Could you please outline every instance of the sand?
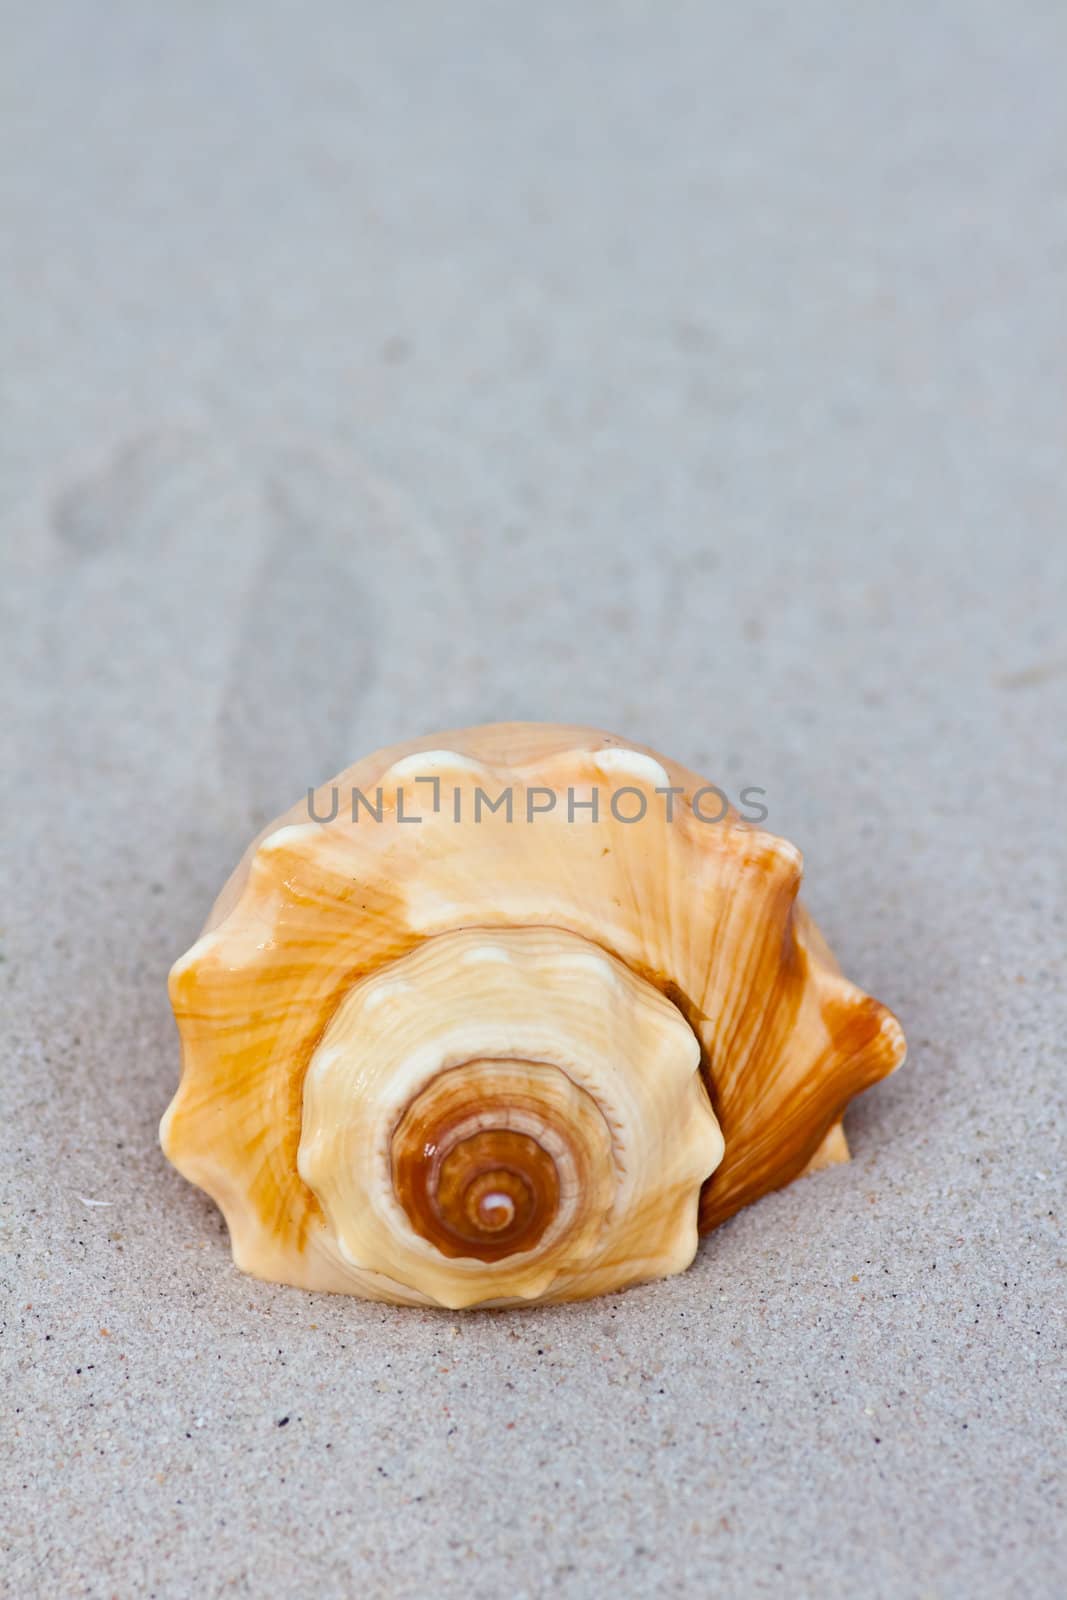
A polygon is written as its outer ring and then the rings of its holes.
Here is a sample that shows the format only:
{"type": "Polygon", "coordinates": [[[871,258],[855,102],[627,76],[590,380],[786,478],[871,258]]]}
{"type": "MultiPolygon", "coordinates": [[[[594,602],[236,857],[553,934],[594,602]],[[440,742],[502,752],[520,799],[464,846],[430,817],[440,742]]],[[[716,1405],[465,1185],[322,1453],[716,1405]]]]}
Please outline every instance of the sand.
{"type": "Polygon", "coordinates": [[[58,5],[10,12],[1,63],[0,519],[5,801],[2,965],[3,1593],[48,1596],[1059,1596],[1067,1589],[1062,1376],[1067,711],[1065,37],[1050,6],[655,6],[58,5]],[[806,897],[850,975],[894,1008],[909,1034],[910,1062],[851,1111],[852,1162],[769,1197],[707,1239],[686,1275],[585,1306],[466,1316],[397,1310],[259,1284],[235,1272],[219,1214],[162,1160],[155,1133],[179,1064],[164,982],[247,840],[266,819],[364,750],[437,727],[515,717],[592,721],[663,749],[725,786],[765,788],[769,824],[805,851],[806,897]]]}

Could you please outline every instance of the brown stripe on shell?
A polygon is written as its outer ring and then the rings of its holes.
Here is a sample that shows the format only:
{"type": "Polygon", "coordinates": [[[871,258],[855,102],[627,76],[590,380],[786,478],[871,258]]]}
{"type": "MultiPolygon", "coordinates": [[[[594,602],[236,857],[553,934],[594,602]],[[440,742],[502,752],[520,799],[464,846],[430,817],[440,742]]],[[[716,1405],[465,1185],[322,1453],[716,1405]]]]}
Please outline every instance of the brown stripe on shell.
{"type": "MultiPolygon", "coordinates": [[[[587,1117],[571,1120],[555,1097],[541,1092],[545,1066],[516,1060],[473,1062],[447,1070],[431,1081],[408,1105],[392,1133],[391,1162],[394,1191],[414,1230],[448,1257],[470,1257],[490,1263],[535,1247],[555,1224],[565,1224],[599,1186],[593,1168],[603,1162],[604,1148],[595,1149],[582,1130],[587,1117]]],[[[593,1120],[603,1123],[595,1101],[566,1079],[567,1096],[580,1096],[593,1120]]]]}

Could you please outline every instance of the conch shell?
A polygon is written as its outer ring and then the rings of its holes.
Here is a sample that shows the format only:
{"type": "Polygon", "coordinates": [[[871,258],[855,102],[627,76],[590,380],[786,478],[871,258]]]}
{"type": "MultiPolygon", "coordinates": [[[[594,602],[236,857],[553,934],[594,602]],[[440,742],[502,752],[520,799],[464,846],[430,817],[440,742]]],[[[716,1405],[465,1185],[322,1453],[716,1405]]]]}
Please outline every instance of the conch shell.
{"type": "Polygon", "coordinates": [[[585,1298],[685,1269],[704,1233],[759,1196],[848,1153],[839,1121],[849,1099],[900,1064],[906,1045],[894,1016],[847,981],[796,896],[803,868],[795,847],[740,820],[709,784],[653,752],[591,728],[501,723],[388,748],[358,763],[265,830],[226,885],[197,944],[171,970],[170,991],[184,1049],[181,1083],[160,1128],[167,1157],[222,1207],[238,1266],[265,1279],[395,1302],[460,1307],[585,1298]]]}

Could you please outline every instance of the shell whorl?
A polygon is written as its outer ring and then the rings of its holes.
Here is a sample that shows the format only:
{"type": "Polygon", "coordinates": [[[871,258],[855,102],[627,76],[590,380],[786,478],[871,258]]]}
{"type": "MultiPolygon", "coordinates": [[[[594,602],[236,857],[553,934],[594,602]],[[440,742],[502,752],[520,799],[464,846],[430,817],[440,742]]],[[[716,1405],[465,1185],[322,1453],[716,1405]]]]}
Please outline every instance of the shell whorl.
{"type": "Polygon", "coordinates": [[[468,1062],[433,1079],[406,1108],[390,1141],[393,1187],[413,1229],[445,1255],[495,1262],[561,1237],[580,1219],[580,1208],[604,1221],[613,1199],[611,1135],[595,1101],[559,1070],[541,1063],[514,1061],[468,1062]]]}
{"type": "Polygon", "coordinates": [[[657,990],[588,941],[560,929],[460,930],[437,936],[349,991],[314,1054],[305,1079],[298,1163],[301,1176],[322,1204],[344,1259],[357,1270],[384,1274],[447,1306],[538,1297],[614,1263],[621,1246],[636,1270],[675,1270],[696,1251],[696,1204],[700,1185],[722,1156],[721,1134],[699,1076],[699,1044],[679,1012],[657,990]]]}

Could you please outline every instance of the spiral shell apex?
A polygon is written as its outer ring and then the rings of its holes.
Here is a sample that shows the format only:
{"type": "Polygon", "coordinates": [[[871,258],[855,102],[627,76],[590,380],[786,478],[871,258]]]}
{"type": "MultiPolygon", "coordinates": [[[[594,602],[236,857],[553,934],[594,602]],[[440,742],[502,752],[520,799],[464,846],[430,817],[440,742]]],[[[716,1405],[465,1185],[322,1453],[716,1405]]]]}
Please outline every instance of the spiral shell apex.
{"type": "Polygon", "coordinates": [[[892,1015],[845,980],[797,899],[801,858],[792,846],[700,802],[711,786],[663,757],[592,729],[509,723],[445,734],[369,756],[280,819],[254,844],[220,896],[201,938],[170,974],[183,1051],[182,1081],[160,1129],[168,1158],[224,1210],[238,1266],[267,1279],[406,1303],[462,1307],[583,1298],[684,1269],[704,1232],[751,1200],[807,1170],[848,1156],[839,1121],[848,1100],[903,1060],[904,1038],[892,1015]]]}

